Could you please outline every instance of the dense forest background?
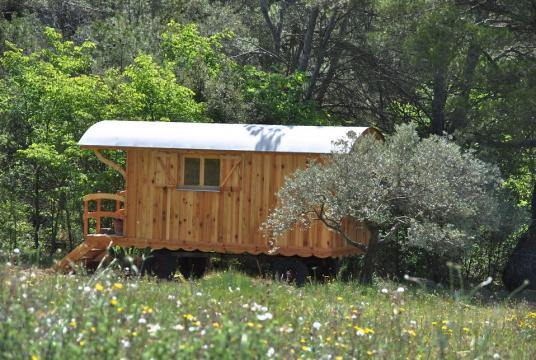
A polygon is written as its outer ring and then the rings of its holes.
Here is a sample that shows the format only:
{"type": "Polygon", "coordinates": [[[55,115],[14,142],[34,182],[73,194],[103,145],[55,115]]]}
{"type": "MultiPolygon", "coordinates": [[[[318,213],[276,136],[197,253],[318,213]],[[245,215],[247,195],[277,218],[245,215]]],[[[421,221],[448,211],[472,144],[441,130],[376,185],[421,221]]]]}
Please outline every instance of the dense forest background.
{"type": "MultiPolygon", "coordinates": [[[[347,0],[333,1],[263,0],[221,1],[199,0],[1,0],[0,9],[0,249],[30,248],[52,253],[59,248],[69,248],[81,241],[82,196],[99,190],[113,192],[123,189],[122,179],[75,143],[90,125],[104,119],[228,122],[275,124],[370,125],[390,134],[398,123],[416,122],[420,135],[446,134],[464,148],[500,167],[511,206],[528,210],[536,195],[536,0],[347,0]]],[[[442,267],[448,259],[462,265],[463,275],[473,280],[498,275],[515,243],[515,236],[527,228],[514,212],[505,211],[504,229],[499,233],[483,234],[460,256],[445,258],[406,245],[388,249],[381,263],[383,274],[400,277],[407,273],[435,278],[447,273],[442,267]]],[[[121,162],[122,154],[108,154],[121,162]]]]}

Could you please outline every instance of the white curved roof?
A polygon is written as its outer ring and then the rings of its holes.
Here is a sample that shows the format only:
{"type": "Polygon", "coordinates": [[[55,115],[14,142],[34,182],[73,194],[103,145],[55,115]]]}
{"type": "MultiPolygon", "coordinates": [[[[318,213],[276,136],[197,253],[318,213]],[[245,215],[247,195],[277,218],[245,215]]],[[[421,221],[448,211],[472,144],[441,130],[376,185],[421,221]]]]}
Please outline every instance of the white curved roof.
{"type": "Polygon", "coordinates": [[[375,129],[366,127],[303,126],[260,125],[248,124],[192,123],[168,122],[125,121],[106,120],[95,124],[88,129],[79,141],[79,145],[86,147],[105,148],[148,148],[171,149],[216,150],[241,151],[309,153],[329,153],[334,149],[332,142],[342,138],[351,130],[360,135],[367,131],[376,131],[375,129]]]}

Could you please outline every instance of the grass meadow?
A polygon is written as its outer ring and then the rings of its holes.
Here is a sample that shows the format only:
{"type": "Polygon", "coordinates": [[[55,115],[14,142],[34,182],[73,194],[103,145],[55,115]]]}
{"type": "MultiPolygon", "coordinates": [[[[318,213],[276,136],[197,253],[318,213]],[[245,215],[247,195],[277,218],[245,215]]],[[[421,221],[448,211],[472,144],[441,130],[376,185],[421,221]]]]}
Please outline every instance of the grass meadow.
{"type": "Polygon", "coordinates": [[[486,302],[463,294],[439,293],[387,282],[368,287],[350,282],[333,281],[322,284],[315,283],[299,288],[245,275],[235,271],[212,272],[198,281],[157,281],[152,279],[126,278],[108,270],[90,275],[62,275],[34,268],[0,265],[0,359],[136,359],[191,358],[233,359],[252,358],[295,359],[536,359],[536,310],[521,302],[486,302]]]}

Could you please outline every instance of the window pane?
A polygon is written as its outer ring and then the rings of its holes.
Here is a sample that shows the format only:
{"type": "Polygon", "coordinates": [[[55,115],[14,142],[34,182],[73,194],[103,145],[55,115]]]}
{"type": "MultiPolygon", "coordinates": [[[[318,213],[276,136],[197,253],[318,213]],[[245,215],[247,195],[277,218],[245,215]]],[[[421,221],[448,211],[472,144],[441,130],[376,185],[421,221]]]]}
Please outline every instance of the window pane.
{"type": "Polygon", "coordinates": [[[184,181],[184,185],[200,185],[200,158],[185,158],[184,181]]]}
{"type": "Polygon", "coordinates": [[[219,186],[220,180],[220,159],[205,159],[204,178],[204,186],[219,186]]]}

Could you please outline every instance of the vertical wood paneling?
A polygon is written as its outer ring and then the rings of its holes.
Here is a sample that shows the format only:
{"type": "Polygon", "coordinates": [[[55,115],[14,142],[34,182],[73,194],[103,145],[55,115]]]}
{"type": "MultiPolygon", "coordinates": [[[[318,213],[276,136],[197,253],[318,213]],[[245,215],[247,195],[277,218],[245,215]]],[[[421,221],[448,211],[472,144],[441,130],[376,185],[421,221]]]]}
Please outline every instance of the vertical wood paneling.
{"type": "Polygon", "coordinates": [[[137,215],[136,211],[137,205],[137,196],[138,192],[137,185],[139,176],[139,172],[137,170],[137,154],[138,152],[134,150],[127,151],[127,180],[126,184],[127,196],[127,202],[125,205],[127,213],[127,222],[126,226],[127,236],[136,238],[138,236],[136,232],[136,227],[137,215]]]}
{"type": "MultiPolygon", "coordinates": [[[[284,178],[298,168],[304,168],[309,154],[265,153],[216,154],[211,152],[210,157],[221,157],[221,183],[230,172],[237,161],[241,162],[230,175],[224,188],[219,192],[195,192],[175,189],[182,182],[182,158],[186,152],[180,151],[129,150],[127,171],[128,177],[127,187],[128,205],[127,231],[130,237],[157,241],[161,241],[178,246],[182,243],[210,245],[219,246],[223,244],[233,246],[236,252],[242,244],[249,251],[256,246],[264,250],[268,241],[258,229],[276,204],[276,194],[284,182],[284,178]]],[[[277,241],[282,252],[286,249],[303,249],[309,253],[320,250],[327,251],[342,249],[352,250],[334,233],[318,221],[314,221],[309,229],[296,228],[277,241]]],[[[368,235],[365,228],[355,228],[353,237],[360,241],[366,240],[368,235]]]]}

